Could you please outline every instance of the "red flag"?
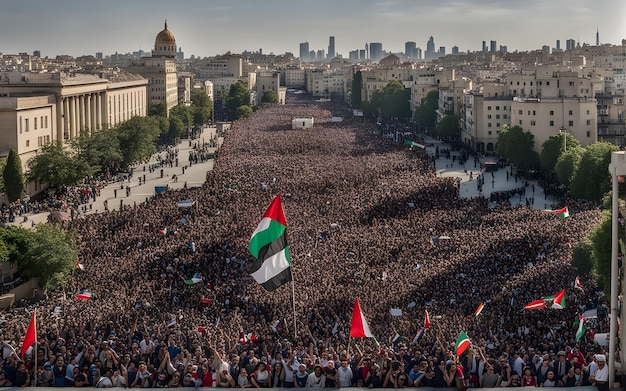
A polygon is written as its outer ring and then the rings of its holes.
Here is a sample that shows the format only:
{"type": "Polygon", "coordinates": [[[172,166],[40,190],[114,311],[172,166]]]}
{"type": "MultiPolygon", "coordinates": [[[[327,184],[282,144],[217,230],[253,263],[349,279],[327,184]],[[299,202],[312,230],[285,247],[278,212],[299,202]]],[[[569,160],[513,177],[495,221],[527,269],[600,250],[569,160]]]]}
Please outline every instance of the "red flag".
{"type": "Polygon", "coordinates": [[[27,330],[24,340],[21,352],[21,357],[23,361],[24,355],[28,349],[37,339],[36,334],[36,311],[33,311],[32,318],[27,330]]]}
{"type": "Polygon", "coordinates": [[[480,314],[484,308],[484,303],[481,303],[478,307],[474,312],[474,316],[476,316],[480,315],[480,314]]]}
{"type": "Polygon", "coordinates": [[[545,308],[546,306],[545,300],[541,299],[540,300],[536,300],[529,303],[523,308],[528,310],[532,309],[536,309],[545,308]]]}
{"type": "Polygon", "coordinates": [[[373,337],[366,320],[361,310],[358,298],[356,298],[352,315],[350,335],[351,337],[360,338],[369,337],[373,337]]]}
{"type": "Polygon", "coordinates": [[[197,330],[199,333],[203,333],[205,330],[205,328],[201,326],[200,325],[197,329],[197,330]]]}
{"type": "Polygon", "coordinates": [[[430,328],[431,324],[430,320],[429,319],[429,315],[427,310],[425,310],[425,319],[424,328],[426,329],[430,328]]]}
{"type": "Polygon", "coordinates": [[[205,304],[209,304],[213,301],[212,300],[211,298],[203,298],[202,297],[201,302],[205,304]]]}

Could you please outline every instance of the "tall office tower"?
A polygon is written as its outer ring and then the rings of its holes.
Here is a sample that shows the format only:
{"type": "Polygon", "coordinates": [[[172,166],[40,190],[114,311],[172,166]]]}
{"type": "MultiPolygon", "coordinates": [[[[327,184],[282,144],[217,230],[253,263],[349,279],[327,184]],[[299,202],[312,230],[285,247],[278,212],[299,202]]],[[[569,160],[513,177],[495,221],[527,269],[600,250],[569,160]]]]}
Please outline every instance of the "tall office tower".
{"type": "Polygon", "coordinates": [[[491,40],[490,43],[490,52],[496,52],[497,50],[497,45],[495,40],[491,40]]]}
{"type": "Polygon", "coordinates": [[[349,59],[352,60],[358,60],[359,58],[359,51],[357,50],[352,50],[354,51],[349,51],[349,59]]]}
{"type": "Polygon", "coordinates": [[[370,59],[373,61],[379,61],[383,58],[383,54],[382,43],[370,43],[369,47],[370,49],[370,59]]]}
{"type": "Polygon", "coordinates": [[[422,59],[422,49],[418,47],[416,50],[416,59],[422,59]]]}
{"type": "Polygon", "coordinates": [[[560,44],[560,40],[556,40],[556,49],[559,50],[561,49],[560,44]]]}
{"type": "Polygon", "coordinates": [[[309,43],[307,42],[303,42],[305,43],[300,43],[299,53],[299,57],[301,62],[308,62],[309,60],[309,43]]]}
{"type": "Polygon", "coordinates": [[[103,53],[101,52],[96,52],[96,59],[101,59],[99,60],[103,59],[103,53]]]}
{"type": "Polygon", "coordinates": [[[600,46],[599,33],[599,29],[597,29],[596,36],[596,46],[600,46]]]}
{"type": "Polygon", "coordinates": [[[571,50],[575,49],[576,45],[576,43],[574,39],[570,39],[566,40],[566,50],[571,50]]]}
{"type": "Polygon", "coordinates": [[[544,54],[548,54],[550,53],[550,49],[549,45],[543,45],[541,50],[542,50],[543,55],[544,54]]]}
{"type": "Polygon", "coordinates": [[[428,41],[427,43],[426,52],[427,55],[435,52],[435,47],[434,38],[431,36],[428,41]]]}
{"type": "Polygon", "coordinates": [[[459,50],[458,46],[453,46],[452,49],[452,53],[453,55],[457,55],[459,54],[459,50]]]}
{"type": "Polygon", "coordinates": [[[482,41],[482,52],[485,53],[487,52],[487,46],[486,41],[482,41]]]}
{"type": "Polygon", "coordinates": [[[331,59],[335,57],[336,56],[335,49],[335,38],[334,36],[330,36],[329,38],[328,53],[328,59],[331,59]]]}
{"type": "Polygon", "coordinates": [[[413,59],[415,59],[415,57],[416,43],[411,41],[405,43],[405,54],[408,58],[413,59]]]}
{"type": "Polygon", "coordinates": [[[33,56],[36,57],[41,57],[41,52],[39,50],[35,50],[34,52],[33,50],[33,56]]]}
{"type": "Polygon", "coordinates": [[[445,46],[441,46],[439,49],[439,53],[438,51],[439,56],[443,56],[442,57],[446,55],[446,50],[445,46]]]}
{"type": "Polygon", "coordinates": [[[508,47],[505,45],[500,45],[500,52],[503,53],[507,53],[508,51],[508,47]]]}
{"type": "Polygon", "coordinates": [[[359,49],[359,55],[358,59],[364,60],[367,59],[366,51],[365,49],[361,49],[360,51],[359,49]]]}
{"type": "Polygon", "coordinates": [[[325,51],[323,50],[319,50],[317,51],[317,55],[316,57],[317,61],[323,61],[325,58],[325,51]]]}

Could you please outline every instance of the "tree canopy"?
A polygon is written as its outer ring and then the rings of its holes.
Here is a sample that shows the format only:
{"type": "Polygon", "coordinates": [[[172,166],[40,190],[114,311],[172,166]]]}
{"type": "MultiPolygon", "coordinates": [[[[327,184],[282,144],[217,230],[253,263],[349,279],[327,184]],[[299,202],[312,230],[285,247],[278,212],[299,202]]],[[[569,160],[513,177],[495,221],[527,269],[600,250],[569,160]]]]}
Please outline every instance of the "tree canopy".
{"type": "Polygon", "coordinates": [[[437,90],[433,90],[428,93],[426,97],[422,99],[421,105],[416,108],[415,113],[415,120],[418,126],[426,129],[433,130],[436,125],[436,120],[437,116],[436,111],[438,108],[438,98],[439,94],[437,90]]]}
{"type": "Polygon", "coordinates": [[[155,141],[160,134],[159,120],[153,117],[142,117],[136,116],[118,125],[117,129],[119,133],[121,151],[123,158],[123,166],[127,167],[132,164],[143,161],[147,159],[156,152],[155,141]]]}
{"type": "Polygon", "coordinates": [[[497,153],[507,159],[510,163],[519,168],[524,169],[535,169],[539,167],[539,154],[533,150],[534,144],[534,135],[529,132],[523,132],[522,128],[518,126],[509,127],[505,125],[500,131],[498,135],[498,142],[496,148],[497,153]]]}
{"type": "Polygon", "coordinates": [[[579,199],[585,199],[591,201],[600,201],[605,193],[609,192],[611,188],[611,178],[608,169],[611,159],[611,153],[619,150],[619,147],[607,142],[597,142],[586,147],[571,181],[571,191],[572,197],[579,199]]]}
{"type": "Polygon", "coordinates": [[[232,84],[228,96],[226,106],[232,118],[238,119],[237,113],[237,109],[242,106],[250,106],[250,94],[244,83],[242,81],[232,84]]]}
{"type": "MultiPolygon", "coordinates": [[[[191,97],[192,103],[191,110],[193,121],[194,126],[204,126],[211,119],[213,107],[213,103],[210,97],[203,91],[199,89],[193,89],[191,92],[191,97]]],[[[248,97],[249,100],[249,94],[248,97]]]]}
{"type": "Polygon", "coordinates": [[[27,162],[29,168],[28,177],[31,180],[37,180],[43,183],[48,183],[52,185],[61,186],[73,185],[80,182],[86,175],[91,175],[96,171],[87,162],[80,158],[73,152],[69,148],[65,148],[61,142],[54,141],[43,146],[41,152],[27,162]]]}
{"type": "Polygon", "coordinates": [[[547,170],[554,170],[560,156],[566,151],[565,148],[568,150],[572,148],[581,147],[580,142],[572,135],[566,132],[560,132],[551,136],[542,144],[541,155],[541,167],[547,170]]]}
{"type": "Polygon", "coordinates": [[[381,89],[375,91],[372,95],[371,102],[375,108],[379,109],[382,117],[390,119],[395,118],[410,118],[411,114],[409,100],[410,102],[410,90],[405,88],[403,84],[396,80],[390,80],[386,86],[381,89]]]}
{"type": "Polygon", "coordinates": [[[584,148],[580,146],[568,148],[568,150],[560,155],[554,169],[558,179],[561,184],[569,187],[576,171],[577,171],[581,160],[585,150],[584,148]]]}
{"type": "Polygon", "coordinates": [[[461,130],[459,126],[459,116],[456,114],[445,116],[437,125],[436,130],[437,136],[444,140],[449,141],[456,141],[460,140],[461,130]]]}
{"type": "Polygon", "coordinates": [[[25,178],[23,174],[21,159],[15,150],[11,148],[2,175],[7,196],[10,202],[13,202],[20,199],[25,189],[25,178]]]}
{"type": "Polygon", "coordinates": [[[351,102],[353,107],[358,109],[361,108],[362,100],[362,75],[361,71],[357,71],[354,76],[352,81],[351,98],[351,102]]]}
{"type": "Polygon", "coordinates": [[[263,94],[261,101],[263,103],[278,103],[278,96],[274,90],[266,90],[263,94]]]}

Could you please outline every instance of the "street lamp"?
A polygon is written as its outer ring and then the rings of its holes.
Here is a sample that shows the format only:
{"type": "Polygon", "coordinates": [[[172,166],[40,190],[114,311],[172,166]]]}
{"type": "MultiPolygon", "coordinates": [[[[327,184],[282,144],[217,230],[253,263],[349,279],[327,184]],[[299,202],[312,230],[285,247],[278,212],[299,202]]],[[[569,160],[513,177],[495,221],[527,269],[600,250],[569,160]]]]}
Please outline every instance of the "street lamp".
{"type": "MultiPolygon", "coordinates": [[[[619,271],[618,262],[618,220],[619,210],[618,202],[619,198],[618,189],[618,176],[626,176],[626,151],[618,151],[611,154],[611,162],[609,166],[609,171],[612,178],[612,244],[611,255],[611,299],[609,352],[607,365],[609,365],[609,387],[612,388],[614,384],[615,370],[615,360],[617,340],[617,318],[619,301],[618,282],[619,271]]],[[[623,327],[621,339],[621,362],[624,363],[624,354],[626,351],[626,331],[623,327]]],[[[621,315],[622,324],[626,324],[626,314],[623,308],[621,315]]],[[[626,291],[626,278],[622,283],[622,291],[626,291]]]]}

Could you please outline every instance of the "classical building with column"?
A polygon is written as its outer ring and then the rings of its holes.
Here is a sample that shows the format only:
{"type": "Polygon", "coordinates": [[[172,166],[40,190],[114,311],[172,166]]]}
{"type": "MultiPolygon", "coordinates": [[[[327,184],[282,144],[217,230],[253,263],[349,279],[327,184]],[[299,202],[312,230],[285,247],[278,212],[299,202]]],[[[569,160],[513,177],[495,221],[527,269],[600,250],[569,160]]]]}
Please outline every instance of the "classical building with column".
{"type": "MultiPolygon", "coordinates": [[[[145,116],[147,112],[147,80],[141,76],[128,74],[111,75],[108,80],[95,75],[56,73],[35,73],[7,72],[0,74],[0,156],[6,156],[11,148],[17,151],[26,172],[26,162],[32,157],[46,144],[53,141],[67,142],[78,137],[83,132],[96,131],[107,125],[112,127],[135,116],[145,116]]],[[[28,189],[30,193],[39,191],[38,185],[31,183],[28,189]]]]}
{"type": "Polygon", "coordinates": [[[138,74],[148,79],[148,102],[156,101],[165,104],[168,114],[170,109],[178,104],[178,81],[176,63],[176,41],[172,32],[167,29],[167,21],[163,30],[157,34],[155,41],[154,49],[151,57],[145,57],[133,62],[127,69],[129,72],[138,74]]]}

